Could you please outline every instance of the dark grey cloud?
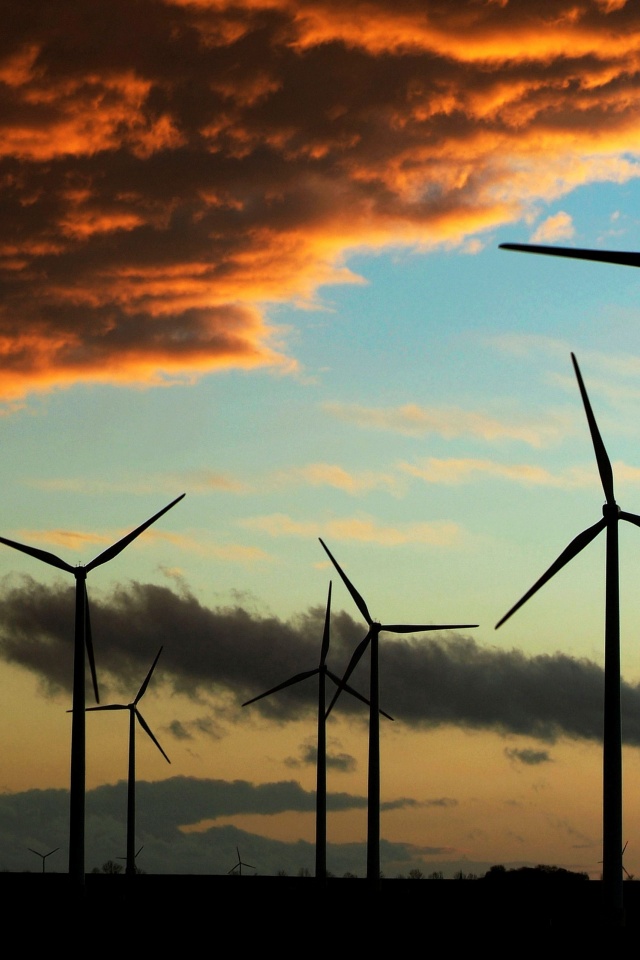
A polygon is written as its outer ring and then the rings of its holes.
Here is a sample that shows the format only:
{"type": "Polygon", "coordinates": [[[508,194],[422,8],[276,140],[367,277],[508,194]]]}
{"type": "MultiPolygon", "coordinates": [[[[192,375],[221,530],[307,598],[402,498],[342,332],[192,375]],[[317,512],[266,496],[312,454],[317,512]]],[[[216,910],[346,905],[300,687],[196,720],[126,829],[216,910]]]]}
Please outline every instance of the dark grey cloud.
{"type": "Polygon", "coordinates": [[[506,748],[505,754],[509,759],[530,766],[536,766],[545,763],[552,762],[548,751],[543,750],[539,750],[511,748],[506,748]]]}
{"type": "MultiPolygon", "coordinates": [[[[141,869],[154,874],[226,874],[237,861],[236,846],[240,849],[243,860],[254,865],[258,874],[274,875],[283,870],[290,876],[307,869],[313,876],[315,861],[315,844],[300,840],[288,843],[274,840],[228,825],[210,825],[199,831],[185,831],[183,827],[240,813],[273,815],[290,811],[309,812],[315,809],[315,793],[304,791],[293,781],[254,785],[245,781],[202,780],[185,777],[178,777],[154,783],[142,781],[137,784],[137,844],[143,848],[137,862],[141,869]]],[[[30,852],[30,848],[44,852],[60,848],[48,861],[47,869],[58,873],[67,871],[69,793],[65,790],[32,790],[0,797],[0,871],[40,871],[42,862],[30,852]]],[[[86,870],[125,856],[127,792],[125,781],[86,792],[86,870]]],[[[382,870],[388,877],[413,869],[446,869],[449,876],[459,869],[460,852],[452,848],[431,847],[389,842],[383,839],[380,845],[382,870]]],[[[362,877],[366,875],[366,843],[327,844],[327,869],[339,876],[348,871],[362,877]]],[[[366,797],[329,793],[328,812],[366,808],[366,797]]],[[[399,801],[393,806],[401,808],[410,801],[399,801]]],[[[484,872],[491,864],[479,865],[484,872]]]]}
{"type": "MultiPolygon", "coordinates": [[[[242,709],[240,704],[291,677],[318,666],[325,608],[315,607],[287,621],[237,607],[207,608],[185,589],[177,593],[167,587],[133,582],[108,594],[90,593],[94,645],[103,703],[113,692],[134,696],[159,649],[164,647],[153,681],[203,703],[202,720],[197,721],[198,732],[219,736],[222,721],[262,718],[280,724],[317,712],[317,681],[312,677],[242,709]]],[[[563,737],[601,742],[603,719],[603,671],[596,663],[559,653],[529,656],[518,651],[481,646],[471,638],[453,631],[380,642],[381,705],[402,723],[421,730],[445,725],[533,737],[551,744],[563,737]]],[[[9,577],[0,582],[0,657],[35,672],[49,692],[70,692],[73,603],[73,588],[65,584],[46,586],[29,577],[9,577]]],[[[329,666],[340,676],[365,629],[343,611],[332,616],[329,666]]],[[[640,687],[621,681],[623,735],[626,745],[640,745],[640,687]]],[[[363,703],[343,695],[335,709],[354,717],[363,718],[363,703]]],[[[365,694],[368,688],[366,655],[352,676],[352,685],[365,694]]],[[[179,737],[190,735],[185,724],[174,728],[179,737]]]]}

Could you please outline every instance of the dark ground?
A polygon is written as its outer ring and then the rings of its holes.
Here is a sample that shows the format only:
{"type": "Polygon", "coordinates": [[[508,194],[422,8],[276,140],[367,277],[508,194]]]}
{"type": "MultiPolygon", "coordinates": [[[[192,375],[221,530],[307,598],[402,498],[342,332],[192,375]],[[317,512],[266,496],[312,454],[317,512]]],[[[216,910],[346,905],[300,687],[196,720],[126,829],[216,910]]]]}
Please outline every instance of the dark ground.
{"type": "Polygon", "coordinates": [[[365,946],[382,946],[392,936],[445,935],[450,943],[485,939],[507,931],[518,931],[518,952],[526,946],[526,936],[547,937],[552,944],[557,934],[569,934],[589,938],[613,930],[625,933],[640,932],[640,882],[624,882],[625,912],[622,924],[606,916],[600,881],[575,882],[560,880],[381,880],[377,889],[363,879],[333,878],[320,885],[314,878],[243,876],[138,875],[131,878],[123,875],[87,874],[83,890],[65,874],[0,874],[0,898],[6,930],[16,923],[36,934],[79,916],[90,925],[89,946],[106,946],[101,940],[115,935],[122,924],[142,922],[155,945],[162,946],[162,936],[173,937],[187,929],[192,936],[218,937],[223,927],[233,939],[246,940],[245,948],[273,933],[284,950],[282,937],[304,928],[306,946],[314,945],[307,937],[315,928],[328,942],[329,931],[346,946],[365,946]]]}

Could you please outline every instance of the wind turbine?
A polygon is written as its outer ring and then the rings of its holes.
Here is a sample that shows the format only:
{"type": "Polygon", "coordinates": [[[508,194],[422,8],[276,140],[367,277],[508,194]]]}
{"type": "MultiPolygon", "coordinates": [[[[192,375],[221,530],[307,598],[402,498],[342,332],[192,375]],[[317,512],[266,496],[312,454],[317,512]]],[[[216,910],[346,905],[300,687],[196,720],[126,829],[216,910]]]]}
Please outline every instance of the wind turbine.
{"type": "MultiPolygon", "coordinates": [[[[300,673],[242,704],[246,706],[287,687],[317,675],[318,684],[317,737],[316,819],[315,877],[324,883],[326,879],[326,818],[327,804],[326,781],[326,678],[330,677],[338,687],[345,690],[368,705],[369,701],[355,690],[341,680],[327,667],[326,663],[330,642],[330,617],[332,585],[330,580],[326,607],[325,620],[319,665],[314,669],[300,673]]],[[[389,715],[381,711],[388,719],[393,720],[389,715]]]]}
{"type": "Polygon", "coordinates": [[[27,848],[32,852],[42,858],[42,873],[45,874],[45,860],[54,853],[60,849],[55,847],[55,849],[46,854],[40,853],[32,848],[27,848]]]}
{"type": "Polygon", "coordinates": [[[369,702],[370,710],[369,733],[368,782],[368,802],[367,879],[374,888],[378,890],[380,879],[380,757],[379,734],[379,680],[378,657],[379,633],[384,631],[401,634],[428,631],[452,629],[478,626],[468,624],[446,625],[418,625],[384,624],[376,622],[371,618],[366,603],[345,574],[321,538],[318,539],[339,574],[366,622],[369,630],[354,652],[327,712],[328,716],[340,693],[366,649],[370,646],[370,687],[369,702]]]}
{"type": "Polygon", "coordinates": [[[237,875],[242,876],[242,866],[248,867],[251,869],[256,869],[254,866],[247,863],[244,863],[241,859],[238,846],[236,848],[238,857],[238,861],[230,871],[228,871],[228,875],[236,875],[234,871],[239,870],[237,875]]]}
{"type": "Polygon", "coordinates": [[[128,787],[127,822],[127,840],[126,875],[135,875],[135,860],[138,855],[135,851],[135,749],[136,720],[155,744],[169,764],[171,762],[140,712],[137,705],[146,691],[150,680],[163,648],[161,647],[147,675],[134,700],[128,704],[113,704],[87,708],[88,711],[128,710],[130,715],[129,730],[128,787]]]}
{"type": "MultiPolygon", "coordinates": [[[[138,856],[142,850],[143,849],[143,845],[142,844],[136,852],[134,857],[134,861],[137,860],[138,856]]],[[[118,857],[119,860],[123,860],[127,861],[128,857],[126,856],[124,857],[118,857]]]]}
{"type": "Polygon", "coordinates": [[[73,882],[80,892],[84,889],[85,875],[84,851],[85,815],[86,727],[85,708],[85,647],[87,652],[96,700],[99,700],[91,633],[86,582],[87,574],[96,567],[114,558],[144,531],[183,498],[182,494],[144,523],[103,551],[86,565],[73,566],[49,552],[1,537],[0,542],[73,575],[76,581],[73,668],[70,798],[69,873],[73,882]]]}
{"type": "Polygon", "coordinates": [[[609,918],[615,924],[622,923],[623,914],[622,817],[622,749],[620,695],[620,634],[618,520],[626,520],[640,527],[640,516],[622,511],[615,501],[612,467],[596,422],[575,355],[571,353],[572,360],[590,432],[601,482],[605,496],[601,519],[574,538],[557,559],[522,598],[496,623],[496,630],[539,589],[590,543],[601,531],[606,530],[604,681],[603,782],[603,891],[609,918]]]}

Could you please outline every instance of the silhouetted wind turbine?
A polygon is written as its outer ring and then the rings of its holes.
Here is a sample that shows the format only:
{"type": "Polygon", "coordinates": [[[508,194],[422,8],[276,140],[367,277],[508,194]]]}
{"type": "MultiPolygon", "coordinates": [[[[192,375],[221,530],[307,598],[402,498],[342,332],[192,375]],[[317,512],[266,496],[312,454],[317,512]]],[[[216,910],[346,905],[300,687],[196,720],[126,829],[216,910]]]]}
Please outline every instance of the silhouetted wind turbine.
{"type": "MultiPolygon", "coordinates": [[[[143,848],[143,844],[142,847],[141,845],[135,854],[134,859],[135,860],[137,860],[138,855],[139,855],[143,848]]],[[[128,861],[128,857],[124,856],[126,857],[118,857],[119,860],[123,860],[128,861]]]]}
{"type": "Polygon", "coordinates": [[[73,575],[76,581],[73,669],[70,801],[69,870],[72,880],[79,889],[84,889],[85,870],[84,857],[86,740],[85,693],[85,647],[88,655],[96,700],[99,701],[91,634],[86,583],[87,574],[96,567],[114,558],[145,530],[183,498],[183,493],[147,521],[103,551],[86,565],[73,566],[49,552],[0,537],[0,542],[73,575]]]}
{"type": "Polygon", "coordinates": [[[618,520],[626,520],[640,527],[640,516],[621,511],[615,500],[612,467],[598,428],[575,355],[571,356],[587,419],[606,502],[602,508],[603,517],[576,537],[534,585],[502,618],[496,625],[496,630],[538,590],[589,544],[601,531],[606,530],[604,693],[603,770],[603,889],[610,922],[622,923],[623,914],[622,819],[622,751],[620,693],[620,634],[618,520]]]}
{"type": "Polygon", "coordinates": [[[146,691],[150,680],[163,648],[161,647],[157,654],[149,671],[134,700],[128,704],[113,704],[87,708],[88,711],[128,710],[130,715],[129,730],[128,787],[127,822],[127,842],[126,875],[135,875],[135,860],[137,856],[135,852],[135,788],[136,784],[135,771],[135,742],[136,720],[155,744],[169,764],[171,762],[140,712],[137,705],[146,691]]]}
{"type": "Polygon", "coordinates": [[[478,626],[466,624],[446,625],[417,625],[383,624],[373,621],[364,600],[347,577],[323,541],[320,537],[320,542],[340,576],[369,627],[367,634],[356,648],[344,674],[339,687],[327,711],[328,716],[340,693],[366,649],[370,645],[370,688],[369,701],[370,709],[368,775],[368,815],[367,864],[367,879],[377,890],[380,880],[380,758],[379,735],[379,680],[378,657],[379,634],[383,631],[401,634],[428,631],[453,629],[478,626]]]}
{"type": "MultiPolygon", "coordinates": [[[[326,878],[326,813],[327,805],[326,780],[326,677],[330,677],[337,685],[369,706],[369,701],[339,678],[325,665],[330,643],[330,614],[332,585],[330,581],[326,609],[325,620],[319,665],[315,669],[299,673],[258,696],[247,701],[241,705],[246,706],[285,688],[314,676],[318,676],[317,748],[316,827],[315,877],[323,882],[326,878]]],[[[387,713],[380,711],[387,719],[394,720],[387,713]]]]}
{"type": "Polygon", "coordinates": [[[608,251],[579,248],[572,248],[543,245],[512,243],[504,243],[499,245],[500,249],[557,256],[569,258],[604,262],[622,265],[640,267],[640,253],[621,251],[608,251]]]}
{"type": "Polygon", "coordinates": [[[32,852],[42,858],[42,873],[45,874],[45,860],[54,853],[60,849],[55,847],[55,849],[46,854],[40,853],[32,848],[27,848],[32,852]]]}
{"type": "Polygon", "coordinates": [[[247,863],[244,863],[241,859],[238,846],[236,848],[238,857],[238,861],[231,870],[228,871],[228,874],[234,874],[237,869],[240,876],[242,875],[242,866],[248,867],[251,869],[256,869],[254,866],[247,863]]]}

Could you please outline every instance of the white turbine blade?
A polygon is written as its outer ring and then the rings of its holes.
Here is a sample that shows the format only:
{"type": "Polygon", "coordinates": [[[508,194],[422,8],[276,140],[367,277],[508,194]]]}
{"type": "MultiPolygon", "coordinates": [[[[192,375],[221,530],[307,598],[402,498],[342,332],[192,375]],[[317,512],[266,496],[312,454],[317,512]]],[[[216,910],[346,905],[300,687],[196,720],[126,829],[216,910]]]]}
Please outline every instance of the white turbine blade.
{"type": "Polygon", "coordinates": [[[640,254],[635,252],[619,251],[604,251],[580,248],[569,248],[541,245],[537,245],[513,243],[504,243],[499,245],[500,249],[542,254],[578,259],[604,262],[637,267],[640,266],[640,254]]]}
{"type": "Polygon", "coordinates": [[[607,503],[615,504],[613,474],[611,464],[599,431],[575,355],[570,353],[578,383],[588,423],[600,476],[607,503]]]}
{"type": "Polygon", "coordinates": [[[135,714],[140,724],[145,731],[155,744],[169,764],[171,762],[164,750],[137,708],[134,707],[135,714]]]}
{"type": "Polygon", "coordinates": [[[8,539],[0,537],[0,543],[2,543],[36,558],[46,563],[68,572],[74,573],[75,568],[52,553],[8,539]]]}
{"type": "Polygon", "coordinates": [[[494,628],[497,629],[538,590],[583,549],[606,527],[607,520],[603,517],[598,523],[584,531],[575,538],[535,584],[500,620],[494,628]]]}
{"type": "Polygon", "coordinates": [[[321,544],[341,577],[358,608],[369,626],[373,625],[373,621],[370,615],[366,604],[364,600],[355,588],[328,549],[320,537],[319,539],[321,544]]]}
{"type": "Polygon", "coordinates": [[[92,569],[112,559],[116,556],[144,531],[177,503],[184,498],[185,494],[182,494],[144,523],[112,545],[88,563],[85,568],[87,572],[92,569]]]}

